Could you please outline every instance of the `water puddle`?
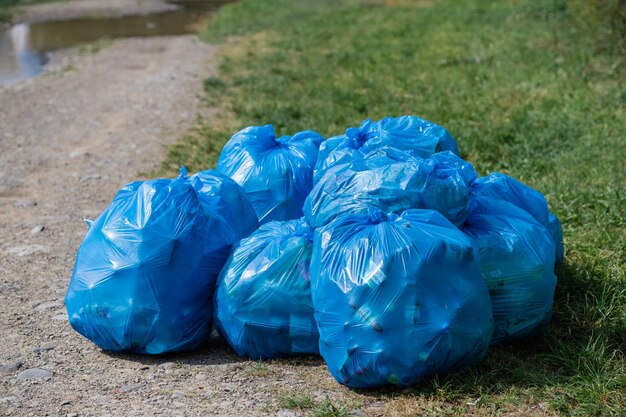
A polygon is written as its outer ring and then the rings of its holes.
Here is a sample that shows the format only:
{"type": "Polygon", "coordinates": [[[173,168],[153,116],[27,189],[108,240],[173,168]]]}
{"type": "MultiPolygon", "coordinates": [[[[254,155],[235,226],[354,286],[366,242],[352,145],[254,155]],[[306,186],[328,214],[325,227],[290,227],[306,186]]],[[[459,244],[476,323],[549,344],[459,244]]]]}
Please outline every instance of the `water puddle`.
{"type": "Polygon", "coordinates": [[[46,22],[30,24],[26,23],[18,24],[0,33],[0,86],[12,84],[36,76],[48,61],[48,53],[57,50],[72,47],[105,38],[141,37],[178,35],[198,32],[202,27],[208,15],[229,1],[182,0],[169,2],[177,5],[179,9],[151,14],[117,17],[88,18],[46,22]]]}

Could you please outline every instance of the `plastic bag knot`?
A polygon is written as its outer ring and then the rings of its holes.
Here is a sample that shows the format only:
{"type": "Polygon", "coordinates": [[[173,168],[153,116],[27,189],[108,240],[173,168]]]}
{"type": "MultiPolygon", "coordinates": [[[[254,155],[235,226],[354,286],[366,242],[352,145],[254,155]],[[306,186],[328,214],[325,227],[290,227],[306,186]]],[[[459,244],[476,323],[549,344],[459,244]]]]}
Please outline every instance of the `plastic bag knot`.
{"type": "Polygon", "coordinates": [[[294,233],[295,236],[299,236],[305,238],[310,241],[313,241],[314,229],[306,219],[307,218],[301,218],[296,225],[296,229],[294,233]]]}
{"type": "Polygon", "coordinates": [[[361,124],[358,128],[352,127],[346,130],[345,134],[350,140],[350,144],[355,148],[360,148],[366,142],[368,133],[372,122],[371,119],[367,119],[361,123],[361,124]]]}
{"type": "Polygon", "coordinates": [[[178,180],[182,180],[186,178],[188,174],[188,171],[185,166],[181,166],[179,172],[178,180]]]}

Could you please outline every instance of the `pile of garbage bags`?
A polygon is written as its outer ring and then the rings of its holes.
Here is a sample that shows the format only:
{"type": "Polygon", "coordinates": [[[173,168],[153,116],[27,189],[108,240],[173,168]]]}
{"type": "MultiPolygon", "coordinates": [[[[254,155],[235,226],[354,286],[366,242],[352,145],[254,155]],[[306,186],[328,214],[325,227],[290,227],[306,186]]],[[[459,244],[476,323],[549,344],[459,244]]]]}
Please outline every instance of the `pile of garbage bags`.
{"type": "Polygon", "coordinates": [[[239,355],[260,359],[319,353],[338,382],[357,389],[387,385],[408,386],[427,376],[452,372],[479,363],[491,346],[508,344],[544,333],[549,324],[556,281],[554,267],[564,259],[562,227],[541,193],[500,172],[480,178],[470,163],[461,159],[457,143],[445,128],[414,116],[365,121],[341,135],[326,139],[311,130],[277,138],[271,125],[250,127],[235,134],[223,148],[216,170],[188,176],[183,168],[178,178],[136,182],[123,187],[108,208],[91,224],[79,251],[65,301],[72,327],[105,350],[153,354],[196,349],[209,342],[212,326],[239,355]]]}

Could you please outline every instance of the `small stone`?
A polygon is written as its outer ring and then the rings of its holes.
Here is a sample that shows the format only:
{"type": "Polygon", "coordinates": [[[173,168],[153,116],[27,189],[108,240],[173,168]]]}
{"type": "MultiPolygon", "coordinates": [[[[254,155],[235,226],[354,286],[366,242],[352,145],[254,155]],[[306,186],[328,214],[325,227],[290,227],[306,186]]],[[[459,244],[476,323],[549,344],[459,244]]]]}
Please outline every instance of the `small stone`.
{"type": "Polygon", "coordinates": [[[36,306],[35,309],[37,311],[42,311],[53,308],[60,307],[61,305],[60,301],[56,300],[52,301],[50,301],[44,302],[36,306]]]}
{"type": "Polygon", "coordinates": [[[279,410],[276,415],[279,417],[297,417],[295,413],[293,411],[287,410],[279,410]]]}
{"type": "Polygon", "coordinates": [[[87,175],[80,178],[80,182],[86,182],[94,180],[99,180],[103,178],[101,175],[95,174],[91,174],[93,175],[87,175]]]}
{"type": "Polygon", "coordinates": [[[18,380],[47,379],[51,379],[53,374],[50,371],[38,368],[33,368],[22,371],[17,376],[18,380]]]}
{"type": "Polygon", "coordinates": [[[8,255],[15,255],[19,257],[28,256],[40,252],[45,252],[49,249],[42,245],[22,245],[13,247],[4,250],[8,255]]]}
{"type": "Polygon", "coordinates": [[[53,347],[43,346],[45,347],[36,347],[31,350],[35,353],[39,353],[46,352],[50,351],[54,349],[53,347]]]}
{"type": "Polygon", "coordinates": [[[361,417],[365,414],[360,410],[356,409],[352,409],[348,414],[348,417],[361,417]]]}
{"type": "Polygon", "coordinates": [[[0,374],[8,374],[17,371],[22,365],[22,363],[17,362],[19,363],[11,363],[0,365],[0,374]]]}
{"type": "Polygon", "coordinates": [[[22,208],[29,207],[33,207],[37,205],[37,202],[33,200],[21,199],[22,200],[17,200],[13,202],[13,204],[15,207],[22,208]]]}
{"type": "Polygon", "coordinates": [[[174,367],[175,365],[175,363],[173,362],[166,362],[161,364],[160,363],[160,367],[164,369],[170,369],[174,367]]]}
{"type": "Polygon", "coordinates": [[[220,385],[221,389],[228,392],[232,392],[237,390],[238,389],[238,385],[235,383],[230,383],[226,382],[228,383],[223,383],[220,385]]]}
{"type": "Polygon", "coordinates": [[[131,384],[122,386],[119,390],[123,393],[127,393],[135,390],[142,387],[142,384],[137,383],[135,384],[131,384]]]}
{"type": "Polygon", "coordinates": [[[474,400],[466,402],[467,405],[473,406],[477,406],[481,400],[481,397],[479,397],[474,400]]]}
{"type": "Polygon", "coordinates": [[[220,401],[219,407],[222,408],[231,408],[233,406],[233,402],[231,401],[226,400],[221,402],[220,401]]]}
{"type": "Polygon", "coordinates": [[[59,405],[64,406],[69,405],[72,403],[68,400],[64,401],[59,405]]]}
{"type": "Polygon", "coordinates": [[[42,232],[45,228],[46,227],[42,225],[38,225],[31,229],[30,233],[33,234],[37,234],[42,232]]]}
{"type": "Polygon", "coordinates": [[[71,152],[70,151],[69,157],[73,159],[76,158],[89,155],[89,154],[87,151],[79,149],[78,149],[71,152]]]}
{"type": "Polygon", "coordinates": [[[65,314],[59,314],[52,317],[52,320],[59,321],[67,321],[68,319],[67,315],[65,314]]]}
{"type": "Polygon", "coordinates": [[[80,415],[77,413],[69,413],[65,416],[68,417],[77,417],[80,415]]]}

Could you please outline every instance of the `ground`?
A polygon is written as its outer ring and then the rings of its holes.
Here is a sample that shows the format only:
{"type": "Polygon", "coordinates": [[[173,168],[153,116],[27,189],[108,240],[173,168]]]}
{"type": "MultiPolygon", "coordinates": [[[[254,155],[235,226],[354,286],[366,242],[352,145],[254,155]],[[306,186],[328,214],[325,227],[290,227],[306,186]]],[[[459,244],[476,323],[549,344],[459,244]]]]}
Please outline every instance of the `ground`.
{"type": "MultiPolygon", "coordinates": [[[[57,53],[40,77],[0,91],[0,340],[0,415],[311,415],[318,416],[501,415],[620,415],[626,404],[624,253],[625,183],[623,60],[580,37],[567,17],[566,2],[499,1],[490,6],[476,6],[482,2],[274,0],[251,0],[223,9],[204,37],[224,44],[211,47],[192,36],[122,40],[57,53]],[[482,174],[494,169],[510,173],[544,192],[564,225],[568,253],[565,267],[560,270],[552,326],[546,336],[522,345],[493,349],[479,367],[445,378],[431,378],[407,390],[353,391],[335,383],[319,357],[257,362],[240,359],[218,338],[196,353],[152,357],[105,353],[73,331],[66,320],[63,299],[77,250],[86,229],[83,219],[93,218],[104,209],[118,188],[146,172],[173,175],[181,162],[196,170],[213,166],[222,143],[236,130],[250,124],[274,122],[282,134],[309,127],[332,135],[364,118],[413,112],[450,127],[465,155],[482,174]]],[[[50,17],[69,4],[39,6],[30,18],[50,17]]]]}

